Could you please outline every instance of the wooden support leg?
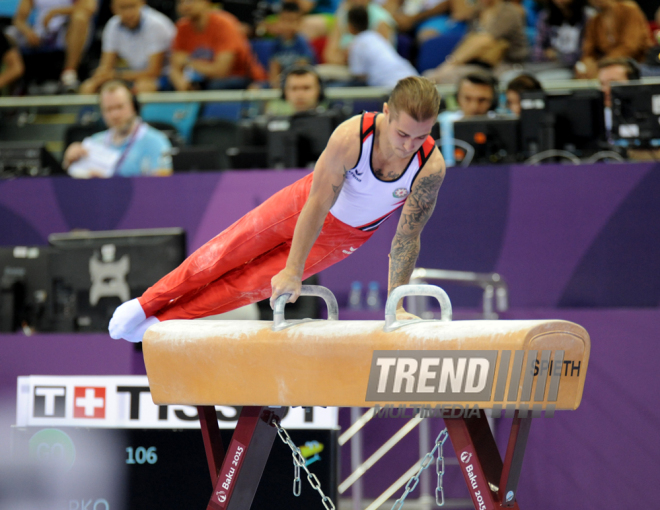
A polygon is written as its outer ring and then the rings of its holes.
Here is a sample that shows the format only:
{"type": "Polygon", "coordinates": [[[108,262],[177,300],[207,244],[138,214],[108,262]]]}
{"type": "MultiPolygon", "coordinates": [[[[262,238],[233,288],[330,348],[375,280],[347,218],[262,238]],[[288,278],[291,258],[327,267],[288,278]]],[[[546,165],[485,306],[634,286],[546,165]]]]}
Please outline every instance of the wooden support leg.
{"type": "Polygon", "coordinates": [[[517,492],[517,488],[521,472],[522,464],[532,419],[531,417],[520,418],[517,411],[513,421],[507,448],[503,469],[499,485],[499,497],[503,502],[503,507],[512,507],[517,492]]]}
{"type": "Polygon", "coordinates": [[[212,486],[216,484],[225,453],[218,425],[216,410],[214,406],[199,406],[197,407],[208,465],[211,477],[212,486]]]}
{"type": "Polygon", "coordinates": [[[246,510],[250,508],[276,435],[278,430],[271,424],[274,417],[282,418],[287,408],[270,408],[254,406],[245,406],[242,410],[235,430],[220,469],[207,510],[246,510]]]}
{"type": "Polygon", "coordinates": [[[527,438],[530,426],[531,418],[520,419],[516,412],[507,450],[505,462],[503,463],[485,415],[479,417],[465,418],[445,419],[445,424],[476,510],[498,510],[504,508],[519,510],[515,497],[527,438]]]}

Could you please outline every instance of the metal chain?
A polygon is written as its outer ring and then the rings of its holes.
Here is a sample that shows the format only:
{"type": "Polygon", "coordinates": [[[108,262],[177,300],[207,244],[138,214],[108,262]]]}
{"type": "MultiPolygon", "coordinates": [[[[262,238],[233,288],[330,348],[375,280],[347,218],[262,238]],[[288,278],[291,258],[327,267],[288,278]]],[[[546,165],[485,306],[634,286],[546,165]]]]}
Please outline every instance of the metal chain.
{"type": "Polygon", "coordinates": [[[299,496],[301,492],[301,487],[300,468],[304,469],[307,475],[307,479],[311,487],[317,491],[322,499],[322,503],[326,510],[335,510],[335,506],[331,499],[325,495],[321,488],[321,484],[316,475],[310,472],[306,466],[306,462],[299,448],[294,444],[286,430],[279,424],[279,420],[275,419],[271,422],[277,429],[280,439],[291,448],[294,466],[294,479],[293,492],[295,496],[299,496]]]}
{"type": "Polygon", "coordinates": [[[408,495],[414,490],[419,482],[419,478],[421,474],[433,461],[434,455],[438,452],[436,463],[437,485],[435,494],[437,506],[443,506],[445,501],[444,498],[443,477],[445,468],[443,452],[443,446],[448,436],[446,427],[437,436],[433,450],[425,455],[421,462],[420,467],[416,474],[407,482],[404,492],[400,498],[393,505],[392,510],[400,510],[403,506],[403,504],[408,495]]]}

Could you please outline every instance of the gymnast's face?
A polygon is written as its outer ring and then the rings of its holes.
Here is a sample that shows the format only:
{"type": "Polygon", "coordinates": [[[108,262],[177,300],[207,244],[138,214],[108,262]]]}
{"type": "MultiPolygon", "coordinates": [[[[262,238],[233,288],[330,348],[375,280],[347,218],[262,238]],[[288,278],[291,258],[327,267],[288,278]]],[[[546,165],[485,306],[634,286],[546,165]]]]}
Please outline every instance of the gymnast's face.
{"type": "Polygon", "coordinates": [[[436,119],[432,118],[419,122],[413,119],[410,115],[405,112],[396,112],[385,103],[383,109],[386,121],[384,124],[388,139],[397,157],[402,158],[410,158],[421,146],[429,135],[436,119]]]}

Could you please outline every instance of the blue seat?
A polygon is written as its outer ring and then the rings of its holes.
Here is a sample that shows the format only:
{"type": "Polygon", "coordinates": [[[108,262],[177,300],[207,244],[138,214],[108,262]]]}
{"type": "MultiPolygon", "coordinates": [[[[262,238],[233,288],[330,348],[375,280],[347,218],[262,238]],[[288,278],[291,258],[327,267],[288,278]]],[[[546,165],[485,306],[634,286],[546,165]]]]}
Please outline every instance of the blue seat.
{"type": "Polygon", "coordinates": [[[463,33],[451,33],[444,34],[426,41],[420,47],[418,56],[417,69],[421,73],[429,69],[433,69],[444,62],[446,58],[454,49],[463,36],[463,33]]]}
{"type": "Polygon", "coordinates": [[[141,106],[140,115],[145,122],[162,122],[170,124],[174,126],[182,138],[188,143],[190,142],[193,127],[197,119],[200,107],[200,103],[148,103],[141,106]]]}
{"type": "Polygon", "coordinates": [[[0,0],[0,17],[13,18],[18,8],[19,0],[0,0]]]}
{"type": "Polygon", "coordinates": [[[407,34],[403,34],[399,33],[397,36],[397,51],[400,56],[408,60],[412,59],[411,58],[415,42],[411,36],[407,34]]]}
{"type": "Polygon", "coordinates": [[[200,118],[207,119],[239,120],[242,116],[242,109],[248,105],[240,102],[219,102],[217,103],[206,103],[203,108],[200,118]]]}

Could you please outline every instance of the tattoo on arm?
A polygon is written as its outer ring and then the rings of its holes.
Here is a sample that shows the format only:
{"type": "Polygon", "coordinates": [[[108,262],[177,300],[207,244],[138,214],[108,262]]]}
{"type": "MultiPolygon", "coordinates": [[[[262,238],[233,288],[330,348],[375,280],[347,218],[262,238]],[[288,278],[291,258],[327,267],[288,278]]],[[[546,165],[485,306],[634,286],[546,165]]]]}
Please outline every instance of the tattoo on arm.
{"type": "Polygon", "coordinates": [[[343,167],[343,171],[342,180],[340,184],[338,185],[332,185],[333,193],[333,198],[331,208],[335,204],[337,200],[343,186],[348,170],[344,165],[343,167]]]}
{"type": "Polygon", "coordinates": [[[437,173],[421,179],[413,192],[408,198],[400,220],[399,226],[392,242],[390,268],[390,291],[394,288],[408,283],[416,262],[420,249],[420,235],[423,227],[431,216],[435,206],[438,191],[444,177],[443,173],[437,173]]]}

